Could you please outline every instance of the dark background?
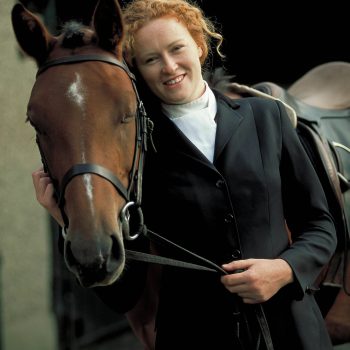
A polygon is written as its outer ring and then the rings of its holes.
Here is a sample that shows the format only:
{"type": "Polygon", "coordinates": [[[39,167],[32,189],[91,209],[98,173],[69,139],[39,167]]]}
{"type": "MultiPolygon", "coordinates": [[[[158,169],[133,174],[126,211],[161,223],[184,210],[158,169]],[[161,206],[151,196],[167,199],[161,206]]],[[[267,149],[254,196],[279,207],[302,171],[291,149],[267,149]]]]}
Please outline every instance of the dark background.
{"type": "Polygon", "coordinates": [[[235,74],[238,83],[253,83],[268,80],[287,85],[293,82],[310,69],[320,64],[331,61],[350,61],[349,13],[345,8],[345,2],[341,5],[334,1],[317,2],[317,7],[306,8],[307,1],[303,5],[290,1],[281,1],[270,5],[267,1],[254,3],[249,1],[244,2],[216,0],[201,0],[199,2],[206,14],[222,25],[222,30],[225,40],[224,51],[227,55],[228,59],[225,65],[231,74],[235,74]]]}
{"type": "MultiPolygon", "coordinates": [[[[331,61],[350,61],[350,44],[349,13],[345,8],[345,2],[331,1],[317,2],[317,6],[310,6],[308,2],[301,3],[289,1],[282,1],[278,3],[259,2],[222,0],[196,0],[206,15],[216,23],[218,28],[224,36],[223,52],[227,57],[224,66],[228,73],[236,76],[235,80],[240,83],[251,84],[268,80],[284,85],[290,84],[312,68],[320,64],[331,61]]],[[[53,30],[58,27],[60,23],[72,18],[79,18],[87,24],[89,23],[97,0],[21,0],[25,4],[45,14],[46,21],[53,30]]],[[[223,65],[214,54],[211,61],[211,68],[223,65]]],[[[122,6],[131,0],[119,0],[122,6]]]]}

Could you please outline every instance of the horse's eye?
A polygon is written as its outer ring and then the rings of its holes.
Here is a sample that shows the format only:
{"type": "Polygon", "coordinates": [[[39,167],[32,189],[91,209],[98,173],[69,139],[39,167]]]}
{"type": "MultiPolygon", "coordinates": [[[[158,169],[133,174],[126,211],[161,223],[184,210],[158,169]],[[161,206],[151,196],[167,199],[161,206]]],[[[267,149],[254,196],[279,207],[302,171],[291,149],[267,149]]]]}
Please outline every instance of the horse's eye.
{"type": "Polygon", "coordinates": [[[126,114],[128,115],[124,115],[121,121],[123,123],[127,123],[135,119],[136,115],[134,114],[126,114]]]}

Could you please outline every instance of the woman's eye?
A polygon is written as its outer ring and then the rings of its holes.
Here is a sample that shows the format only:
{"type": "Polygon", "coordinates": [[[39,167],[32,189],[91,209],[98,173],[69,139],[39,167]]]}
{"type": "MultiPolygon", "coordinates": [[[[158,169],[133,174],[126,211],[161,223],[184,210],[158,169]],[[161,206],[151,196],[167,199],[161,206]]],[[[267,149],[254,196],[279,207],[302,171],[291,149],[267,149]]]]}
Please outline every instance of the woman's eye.
{"type": "Polygon", "coordinates": [[[156,58],[155,57],[151,57],[147,59],[146,59],[145,63],[148,64],[152,63],[156,61],[156,58]]]}
{"type": "Polygon", "coordinates": [[[173,50],[173,51],[177,51],[181,50],[184,46],[182,45],[178,45],[174,47],[173,50]]]}

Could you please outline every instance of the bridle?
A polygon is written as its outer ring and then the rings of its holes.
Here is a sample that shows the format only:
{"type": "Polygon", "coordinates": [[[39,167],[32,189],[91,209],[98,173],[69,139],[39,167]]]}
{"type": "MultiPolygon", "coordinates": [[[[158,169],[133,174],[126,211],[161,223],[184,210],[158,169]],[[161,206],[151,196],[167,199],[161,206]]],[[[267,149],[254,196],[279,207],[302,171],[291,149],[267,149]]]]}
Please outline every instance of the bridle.
{"type": "Polygon", "coordinates": [[[69,220],[64,210],[65,200],[65,190],[70,181],[76,176],[91,173],[95,174],[109,181],[122,196],[126,202],[119,215],[122,226],[123,236],[125,240],[135,240],[140,234],[144,234],[147,238],[156,244],[169,246],[172,248],[192,257],[206,266],[201,265],[141,252],[131,251],[125,249],[126,255],[129,259],[147,262],[201,270],[213,272],[226,273],[223,269],[212,262],[186,249],[150,230],[144,225],[143,215],[141,208],[143,171],[145,154],[147,151],[147,146],[149,139],[154,148],[152,139],[153,123],[147,116],[144,106],[139,96],[136,86],[136,78],[130,71],[126,64],[115,58],[105,55],[97,54],[84,55],[68,56],[47,61],[38,68],[37,77],[51,67],[68,64],[72,64],[90,61],[98,61],[113,65],[120,68],[125,71],[131,80],[137,101],[136,128],[136,143],[132,169],[129,175],[129,185],[126,189],[119,179],[108,169],[98,164],[89,163],[73,165],[64,175],[60,187],[58,182],[52,175],[38,137],[36,138],[45,172],[49,175],[54,186],[55,194],[64,223],[64,227],[62,231],[63,238],[66,239],[66,231],[69,225],[69,220]],[[131,235],[129,224],[130,217],[129,210],[131,207],[135,207],[138,214],[138,225],[135,233],[131,235]]]}
{"type": "Polygon", "coordinates": [[[65,203],[65,191],[67,186],[74,177],[89,173],[97,175],[109,181],[124,199],[126,202],[120,213],[119,217],[122,227],[123,236],[127,240],[133,240],[137,238],[142,231],[143,224],[143,216],[141,208],[142,190],[142,178],[145,154],[147,150],[147,142],[151,135],[153,128],[153,122],[147,117],[145,109],[139,95],[135,84],[136,80],[135,76],[130,71],[127,65],[116,58],[100,54],[88,54],[84,55],[67,56],[47,61],[39,67],[36,76],[37,77],[49,68],[61,65],[73,64],[90,61],[98,61],[113,65],[125,71],[130,79],[137,99],[136,126],[136,143],[132,168],[129,174],[129,184],[127,189],[117,177],[110,170],[101,165],[92,163],[76,164],[71,167],[65,174],[62,179],[61,186],[59,186],[58,181],[53,178],[51,173],[44,153],[39,141],[39,137],[36,138],[42,161],[44,167],[44,171],[48,173],[53,183],[58,204],[64,223],[64,228],[62,232],[64,239],[69,225],[69,221],[64,209],[65,203]],[[131,235],[130,232],[129,221],[130,217],[129,210],[131,207],[135,207],[138,214],[138,220],[139,226],[135,233],[131,235]]]}
{"type": "Polygon", "coordinates": [[[144,224],[143,216],[141,208],[143,171],[145,154],[147,151],[147,146],[149,139],[154,147],[152,139],[153,123],[147,116],[144,106],[139,96],[136,86],[136,78],[130,71],[126,64],[112,57],[105,55],[84,55],[68,56],[46,61],[38,70],[37,77],[49,68],[60,65],[80,63],[90,61],[98,61],[113,65],[120,68],[125,71],[131,80],[137,101],[136,126],[136,143],[132,169],[129,175],[129,185],[126,189],[119,179],[108,169],[98,164],[89,163],[73,165],[64,175],[60,187],[58,182],[52,175],[38,137],[36,138],[45,172],[49,175],[54,186],[55,194],[64,223],[64,227],[62,233],[63,238],[66,239],[66,231],[69,225],[69,220],[64,210],[65,200],[65,190],[70,181],[76,176],[91,173],[95,174],[109,181],[122,196],[125,199],[126,203],[119,213],[124,239],[129,240],[134,240],[141,234],[143,234],[152,241],[157,244],[169,246],[186,254],[198,260],[206,266],[191,263],[141,252],[125,250],[127,257],[130,259],[148,262],[214,272],[226,273],[223,269],[210,261],[186,249],[148,229],[144,224]],[[131,235],[129,223],[130,218],[129,209],[135,207],[138,214],[138,225],[135,233],[131,235]]]}

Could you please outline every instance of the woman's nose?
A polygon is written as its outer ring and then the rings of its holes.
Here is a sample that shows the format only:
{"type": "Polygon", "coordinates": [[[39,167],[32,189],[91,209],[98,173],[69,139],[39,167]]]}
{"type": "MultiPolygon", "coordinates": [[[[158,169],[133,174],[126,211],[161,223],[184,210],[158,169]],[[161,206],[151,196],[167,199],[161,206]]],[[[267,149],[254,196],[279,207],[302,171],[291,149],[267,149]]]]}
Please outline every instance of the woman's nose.
{"type": "Polygon", "coordinates": [[[165,57],[163,61],[163,63],[162,72],[165,73],[170,74],[176,71],[177,67],[177,64],[175,60],[170,57],[165,57]]]}

